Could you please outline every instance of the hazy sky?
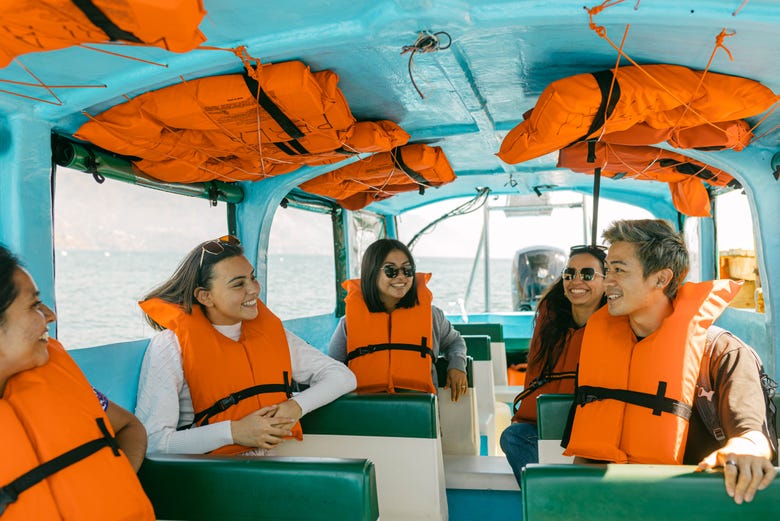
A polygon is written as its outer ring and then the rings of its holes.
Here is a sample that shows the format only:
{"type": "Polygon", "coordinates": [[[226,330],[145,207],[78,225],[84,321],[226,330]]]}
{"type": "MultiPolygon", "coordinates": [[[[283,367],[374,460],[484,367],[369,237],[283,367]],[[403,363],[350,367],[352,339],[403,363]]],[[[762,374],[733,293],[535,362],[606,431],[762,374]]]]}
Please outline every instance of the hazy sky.
{"type": "MultiPolygon", "coordinates": [[[[57,249],[69,249],[187,251],[194,245],[208,238],[220,236],[227,231],[224,205],[213,209],[206,200],[181,197],[110,180],[98,185],[90,175],[61,168],[57,177],[55,208],[55,245],[57,249]]],[[[503,211],[490,211],[490,258],[511,258],[516,249],[543,244],[557,246],[565,250],[571,245],[584,243],[582,209],[554,209],[554,220],[547,217],[506,217],[503,211]]],[[[426,257],[474,257],[478,248],[484,215],[481,209],[473,213],[448,219],[420,239],[414,247],[414,255],[426,257]]],[[[302,224],[295,211],[277,212],[270,247],[271,252],[321,253],[330,245],[329,219],[324,215],[317,225],[302,224]]],[[[718,226],[721,250],[734,248],[753,249],[752,236],[744,232],[752,227],[745,197],[739,191],[721,197],[721,213],[732,216],[727,220],[722,219],[718,226]]],[[[408,213],[399,220],[399,236],[405,242],[431,221],[462,204],[463,200],[450,200],[408,213]]],[[[615,219],[649,217],[644,210],[602,199],[600,203],[599,233],[615,219]]],[[[580,196],[569,194],[553,194],[555,203],[580,201],[580,196]]],[[[503,204],[503,198],[491,197],[489,204],[493,207],[503,204]]],[[[592,199],[586,196],[585,205],[589,216],[592,199]]]]}

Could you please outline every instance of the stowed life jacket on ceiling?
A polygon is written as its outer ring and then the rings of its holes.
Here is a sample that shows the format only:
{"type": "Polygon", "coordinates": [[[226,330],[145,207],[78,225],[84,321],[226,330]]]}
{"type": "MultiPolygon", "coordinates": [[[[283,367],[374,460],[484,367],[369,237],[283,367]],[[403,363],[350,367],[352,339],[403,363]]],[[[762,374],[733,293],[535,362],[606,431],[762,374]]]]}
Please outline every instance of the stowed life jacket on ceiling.
{"type": "MultiPolygon", "coordinates": [[[[292,394],[292,369],[286,335],[281,321],[258,299],[258,315],[255,319],[243,322],[241,336],[237,342],[225,337],[216,330],[197,304],[189,315],[179,306],[154,298],[139,303],[142,309],[161,326],[174,331],[181,347],[184,376],[190,389],[195,415],[193,426],[228,420],[237,420],[263,407],[286,401],[292,394]]],[[[240,454],[252,448],[238,445],[228,445],[210,452],[213,454],[240,454]]],[[[299,422],[292,429],[294,438],[303,439],[299,422]]]]}
{"type": "Polygon", "coordinates": [[[643,180],[653,180],[668,183],[673,202],[678,211],[686,215],[705,217],[710,216],[710,202],[708,193],[701,180],[713,186],[740,188],[740,184],[730,175],[723,171],[677,153],[650,146],[615,145],[610,142],[599,141],[593,144],[580,142],[559,150],[558,166],[568,168],[575,172],[593,174],[596,167],[601,168],[601,175],[617,179],[625,177],[643,180]]]}
{"type": "Polygon", "coordinates": [[[686,283],[680,288],[673,304],[674,310],[651,335],[638,342],[626,316],[611,316],[606,308],[600,309],[590,317],[586,326],[580,356],[575,404],[576,410],[567,447],[563,454],[597,460],[621,463],[681,464],[685,450],[689,419],[708,328],[740,290],[741,284],[731,280],[686,283]]]}
{"type": "Polygon", "coordinates": [[[207,39],[197,28],[206,13],[200,0],[160,0],[153,2],[142,2],[134,0],[45,0],[15,0],[13,6],[4,9],[0,16],[0,68],[5,67],[16,56],[28,53],[58,49],[84,43],[96,43],[116,41],[161,47],[174,52],[186,52],[195,48],[207,39]]]}
{"type": "Polygon", "coordinates": [[[86,378],[75,363],[56,340],[49,339],[49,361],[44,365],[16,374],[8,380],[0,405],[0,517],[5,521],[40,519],[128,519],[155,520],[152,506],[145,494],[129,461],[120,451],[109,421],[86,378]],[[67,454],[61,461],[50,468],[53,459],[67,454]]]}
{"type": "Polygon", "coordinates": [[[455,175],[441,147],[433,147],[423,144],[408,144],[394,149],[390,152],[379,153],[317,177],[301,184],[300,188],[305,191],[333,198],[344,208],[351,210],[358,210],[376,201],[385,199],[399,193],[417,190],[422,194],[426,188],[439,186],[454,181],[455,175]]]}
{"type": "Polygon", "coordinates": [[[432,339],[432,294],[426,284],[431,275],[426,273],[416,273],[416,281],[419,304],[411,308],[397,308],[392,313],[382,312],[372,313],[368,309],[363,298],[358,279],[347,280],[342,285],[347,291],[346,299],[347,364],[357,377],[357,392],[384,392],[395,393],[397,389],[403,389],[434,393],[431,368],[433,362],[432,339]]]}
{"type": "Polygon", "coordinates": [[[408,141],[409,135],[392,121],[356,121],[338,85],[338,74],[328,70],[312,72],[301,61],[260,65],[244,73],[194,79],[143,94],[94,117],[78,130],[75,136],[115,153],[135,157],[134,167],[152,177],[172,182],[256,180],[292,171],[302,166],[335,163],[355,154],[389,150],[408,141]]]}
{"type": "Polygon", "coordinates": [[[581,74],[555,81],[546,87],[529,117],[511,130],[503,141],[498,156],[506,162],[514,164],[559,150],[571,144],[591,138],[612,142],[609,134],[628,131],[635,127],[635,133],[644,136],[645,142],[627,141],[624,134],[615,142],[650,145],[678,136],[680,143],[692,143],[700,147],[708,147],[707,142],[711,141],[713,129],[710,123],[723,123],[723,132],[739,143],[731,145],[736,149],[741,146],[739,124],[733,121],[760,114],[780,99],[768,88],[753,80],[709,72],[694,71],[685,67],[672,65],[623,66],[614,72],[604,71],[593,74],[581,74]],[[705,139],[679,134],[698,127],[708,135],[705,139]]]}

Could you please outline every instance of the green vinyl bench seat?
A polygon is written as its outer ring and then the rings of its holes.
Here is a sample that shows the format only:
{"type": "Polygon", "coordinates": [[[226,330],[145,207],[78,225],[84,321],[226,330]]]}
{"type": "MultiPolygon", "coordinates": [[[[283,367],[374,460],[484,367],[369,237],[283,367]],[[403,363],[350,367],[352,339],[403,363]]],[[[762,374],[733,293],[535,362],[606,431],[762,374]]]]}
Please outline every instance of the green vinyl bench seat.
{"type": "Polygon", "coordinates": [[[780,514],[780,479],[775,479],[766,490],[758,491],[752,502],[738,505],[725,492],[722,471],[696,473],[695,466],[669,465],[610,464],[606,465],[553,465],[531,464],[524,469],[522,476],[523,521],[555,521],[575,519],[579,521],[627,521],[636,519],[646,521],[689,521],[696,520],[719,521],[777,519],[780,514]]]}
{"type": "Polygon", "coordinates": [[[390,395],[381,393],[367,394],[351,393],[343,396],[325,406],[311,412],[301,418],[301,425],[305,435],[337,435],[418,438],[436,438],[438,434],[435,401],[432,394],[413,392],[404,392],[390,395]]]}
{"type": "Polygon", "coordinates": [[[496,406],[495,381],[491,358],[491,338],[487,335],[463,335],[467,350],[467,355],[473,360],[474,384],[474,391],[476,396],[477,414],[479,424],[480,444],[480,455],[489,456],[496,456],[498,452],[498,443],[496,429],[496,406]]]}
{"type": "Polygon", "coordinates": [[[139,474],[141,482],[154,507],[158,519],[214,520],[227,521],[252,520],[284,521],[378,520],[379,515],[374,464],[363,459],[244,457],[188,455],[154,455],[145,460],[139,474]]]}
{"type": "Polygon", "coordinates": [[[496,322],[476,322],[472,323],[452,323],[453,327],[462,335],[487,335],[490,339],[491,356],[495,385],[507,386],[507,377],[506,373],[507,365],[507,360],[503,324],[496,322]]]}
{"type": "Polygon", "coordinates": [[[570,463],[574,457],[562,456],[563,449],[560,444],[565,428],[573,399],[573,394],[542,394],[537,397],[538,452],[540,463],[570,463]]]}
{"type": "Polygon", "coordinates": [[[378,501],[382,521],[446,520],[447,510],[441,440],[437,415],[436,395],[411,391],[393,394],[381,393],[362,394],[350,393],[304,416],[301,420],[304,435],[303,441],[287,440],[274,449],[274,456],[289,457],[317,457],[366,459],[373,462],[376,474],[378,501]]]}

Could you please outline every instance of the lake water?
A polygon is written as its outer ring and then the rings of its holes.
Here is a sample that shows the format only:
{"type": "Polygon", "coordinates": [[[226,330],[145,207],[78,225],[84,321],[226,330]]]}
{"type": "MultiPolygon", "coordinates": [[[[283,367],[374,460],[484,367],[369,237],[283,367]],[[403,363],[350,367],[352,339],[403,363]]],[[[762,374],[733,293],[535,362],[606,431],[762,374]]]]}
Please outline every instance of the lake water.
{"type": "MultiPolygon", "coordinates": [[[[145,323],[136,301],[170,275],[181,259],[181,252],[108,252],[71,250],[57,253],[56,261],[57,337],[67,348],[74,348],[148,337],[154,332],[145,323]]],[[[335,290],[332,273],[333,258],[316,255],[273,255],[269,258],[267,302],[272,311],[283,319],[332,312],[335,304],[335,290]]],[[[465,294],[474,259],[417,257],[418,270],[434,274],[429,285],[434,295],[434,303],[447,313],[484,312],[484,269],[481,260],[477,266],[470,298],[465,302],[465,294]]],[[[492,311],[511,311],[511,259],[491,259],[490,302],[492,311]]]]}

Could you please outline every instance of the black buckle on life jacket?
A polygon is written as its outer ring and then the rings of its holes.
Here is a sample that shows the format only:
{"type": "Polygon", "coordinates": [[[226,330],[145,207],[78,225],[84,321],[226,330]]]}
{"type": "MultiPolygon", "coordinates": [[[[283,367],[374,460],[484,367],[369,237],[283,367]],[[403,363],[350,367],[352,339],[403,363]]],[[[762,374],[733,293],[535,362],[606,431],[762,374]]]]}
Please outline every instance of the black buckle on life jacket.
{"type": "Polygon", "coordinates": [[[216,403],[216,407],[219,412],[223,412],[229,408],[237,403],[235,396],[231,394],[231,395],[221,399],[216,403]]]}
{"type": "Polygon", "coordinates": [[[18,493],[14,490],[7,486],[0,489],[0,515],[3,514],[7,506],[15,502],[18,498],[18,493]]]}

